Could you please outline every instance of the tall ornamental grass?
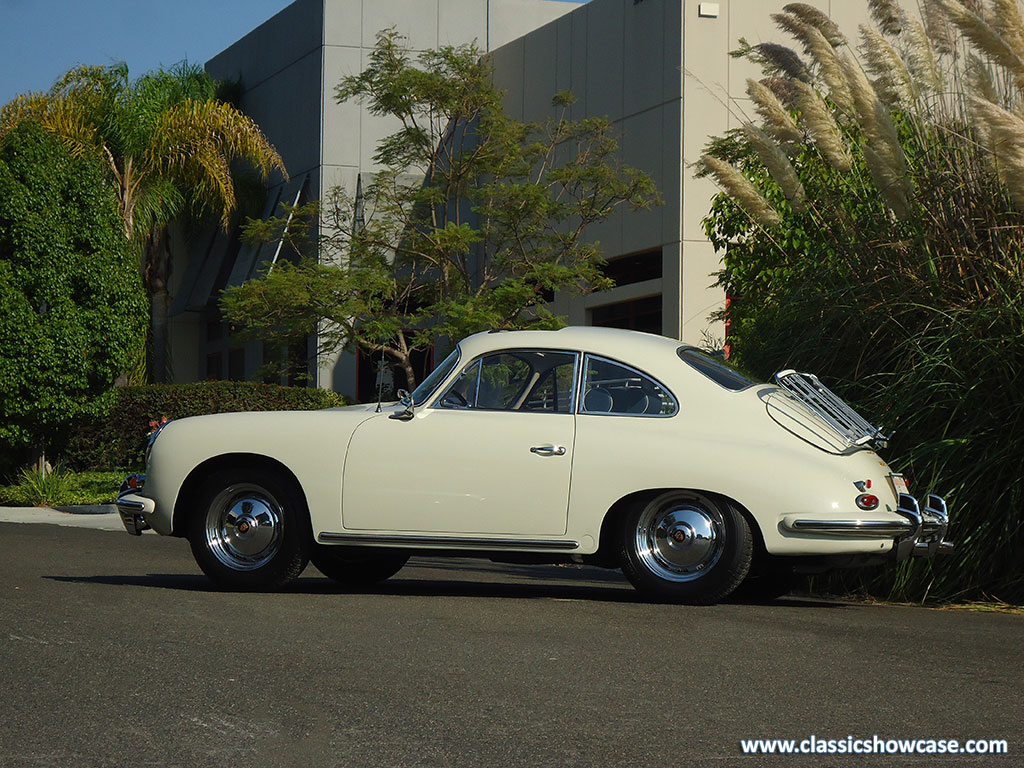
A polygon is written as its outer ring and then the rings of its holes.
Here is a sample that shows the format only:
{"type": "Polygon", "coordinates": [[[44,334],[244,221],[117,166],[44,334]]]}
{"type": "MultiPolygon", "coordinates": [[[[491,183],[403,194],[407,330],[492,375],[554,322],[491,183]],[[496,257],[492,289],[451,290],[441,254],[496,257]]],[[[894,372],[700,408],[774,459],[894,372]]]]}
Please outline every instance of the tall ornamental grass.
{"type": "Polygon", "coordinates": [[[794,2],[771,18],[796,47],[777,42],[740,46],[735,54],[761,63],[765,77],[748,81],[748,99],[733,106],[746,125],[710,143],[700,169],[723,187],[704,226],[717,248],[725,253],[720,282],[729,294],[730,352],[739,363],[762,377],[787,367],[816,372],[873,421],[896,431],[886,457],[911,480],[911,491],[920,497],[933,488],[950,502],[955,555],[933,561],[910,560],[897,568],[838,573],[826,586],[891,599],[994,599],[1024,603],[1024,190],[1024,12],[1017,0],[926,0],[911,8],[890,0],[869,1],[873,24],[864,24],[852,38],[812,6],[794,2]]]}

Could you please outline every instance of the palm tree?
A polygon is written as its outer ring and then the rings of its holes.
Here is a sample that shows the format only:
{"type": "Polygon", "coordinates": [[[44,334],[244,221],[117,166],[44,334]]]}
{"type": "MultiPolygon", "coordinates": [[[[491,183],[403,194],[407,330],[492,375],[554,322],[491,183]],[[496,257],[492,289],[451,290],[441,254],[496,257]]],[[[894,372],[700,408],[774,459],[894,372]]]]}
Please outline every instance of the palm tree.
{"type": "Polygon", "coordinates": [[[170,301],[168,286],[170,260],[166,229],[171,221],[188,210],[214,212],[226,230],[236,205],[236,186],[232,171],[232,161],[240,160],[255,166],[264,179],[275,169],[288,178],[282,159],[255,122],[231,105],[217,98],[217,84],[201,68],[184,63],[170,70],[157,70],[130,81],[126,64],[120,63],[105,67],[82,66],[69,71],[47,92],[18,96],[0,111],[0,136],[23,119],[34,119],[60,138],[76,156],[92,155],[101,161],[118,193],[126,238],[138,247],[151,306],[150,347],[150,381],[165,381],[167,366],[167,318],[170,301]]]}

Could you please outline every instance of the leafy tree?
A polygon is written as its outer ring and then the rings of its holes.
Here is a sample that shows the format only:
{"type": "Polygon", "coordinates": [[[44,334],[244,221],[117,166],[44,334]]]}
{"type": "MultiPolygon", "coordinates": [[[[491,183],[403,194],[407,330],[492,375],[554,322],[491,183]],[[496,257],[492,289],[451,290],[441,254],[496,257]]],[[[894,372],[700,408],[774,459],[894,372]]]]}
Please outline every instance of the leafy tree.
{"type": "Polygon", "coordinates": [[[645,209],[658,201],[651,178],[616,161],[617,143],[607,119],[568,120],[571,94],[557,94],[554,100],[557,116],[541,124],[524,124],[505,115],[489,63],[474,46],[446,47],[422,53],[415,64],[403,38],[391,30],[381,33],[364,72],[343,78],[336,91],[339,102],[358,100],[373,114],[393,118],[401,129],[380,142],[374,158],[380,169],[357,194],[334,188],[322,206],[286,212],[307,215],[251,224],[250,235],[260,240],[306,233],[309,215],[320,215],[319,257],[277,264],[269,274],[225,293],[224,314],[250,337],[301,337],[319,331],[322,352],[355,347],[387,356],[404,370],[409,385],[416,383],[411,354],[436,342],[489,328],[553,328],[564,323],[545,306],[554,291],[586,291],[611,284],[601,275],[599,245],[583,238],[586,227],[607,218],[619,205],[645,209]]]}
{"type": "Polygon", "coordinates": [[[23,449],[52,441],[75,416],[100,408],[97,397],[111,388],[117,375],[131,365],[134,344],[145,325],[145,297],[135,256],[123,234],[116,195],[105,182],[102,170],[92,158],[72,156],[60,143],[32,121],[24,121],[0,140],[0,317],[0,446],[3,460],[10,461],[23,449]]]}
{"type": "Polygon", "coordinates": [[[172,71],[157,70],[130,81],[125,63],[105,67],[83,66],[67,72],[48,93],[19,96],[0,111],[0,136],[27,117],[40,122],[77,157],[94,157],[102,163],[108,180],[117,190],[124,237],[139,249],[150,301],[150,379],[161,382],[166,378],[167,316],[170,304],[168,289],[170,258],[166,225],[188,209],[215,211],[226,228],[236,204],[236,186],[230,165],[237,159],[253,164],[265,176],[275,169],[285,172],[281,158],[253,121],[231,105],[216,99],[217,84],[201,69],[184,63],[172,71]]]}
{"type": "Polygon", "coordinates": [[[704,166],[724,187],[705,223],[708,235],[726,257],[721,283],[733,297],[728,313],[731,349],[741,364],[764,377],[781,368],[814,369],[876,421],[897,429],[891,448],[919,498],[933,488],[950,500],[956,555],[937,561],[908,561],[900,569],[834,577],[830,586],[904,599],[988,596],[1018,602],[1024,597],[1024,431],[1024,389],[1014,384],[1024,373],[1024,139],[1024,15],[1018,0],[925,0],[921,17],[905,12],[895,0],[873,0],[868,4],[877,25],[862,27],[859,55],[832,21],[808,4],[792,3],[772,19],[802,44],[804,57],[775,43],[741,47],[739,52],[764,64],[766,78],[748,82],[748,94],[760,120],[711,143],[704,166]]]}

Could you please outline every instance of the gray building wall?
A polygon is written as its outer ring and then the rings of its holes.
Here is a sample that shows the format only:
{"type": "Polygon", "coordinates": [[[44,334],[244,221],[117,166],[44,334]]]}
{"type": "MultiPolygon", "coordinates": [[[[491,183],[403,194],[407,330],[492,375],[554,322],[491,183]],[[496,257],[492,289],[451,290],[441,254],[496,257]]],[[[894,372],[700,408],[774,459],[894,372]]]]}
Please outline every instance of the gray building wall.
{"type": "Polygon", "coordinates": [[[611,291],[571,300],[560,296],[558,309],[568,315],[571,324],[588,324],[593,308],[640,298],[663,296],[663,333],[678,338],[681,328],[671,309],[680,302],[674,294],[680,260],[679,185],[681,119],[682,3],[663,0],[592,0],[566,16],[492,52],[497,83],[507,91],[506,104],[511,114],[526,120],[537,120],[550,113],[551,96],[558,90],[571,90],[576,97],[570,117],[608,116],[620,135],[622,160],[651,174],[666,204],[642,213],[621,210],[586,232],[584,236],[599,243],[606,258],[655,250],[661,251],[663,278],[620,286],[611,291]]]}
{"type": "MultiPolygon", "coordinates": [[[[722,262],[705,236],[701,223],[717,190],[709,179],[697,179],[691,165],[698,161],[708,140],[744,122],[746,78],[762,76],[754,64],[728,56],[742,37],[753,43],[772,41],[795,44],[773,26],[769,14],[780,11],[787,0],[721,0],[714,4],[692,0],[591,0],[586,5],[492,52],[497,81],[507,92],[507,109],[521,119],[534,120],[549,114],[551,94],[567,88],[578,97],[571,117],[607,116],[621,134],[621,160],[652,175],[665,203],[652,211],[634,212],[622,210],[584,235],[600,243],[606,259],[658,249],[662,256],[662,277],[579,298],[558,297],[558,307],[575,324],[590,324],[595,309],[649,297],[661,297],[663,334],[696,344],[724,339],[724,328],[708,316],[723,306],[725,297],[713,282],[722,262]]],[[[820,0],[810,3],[831,15],[849,35],[869,16],[864,0],[820,0]]]]}
{"type": "MultiPolygon", "coordinates": [[[[341,77],[362,71],[378,31],[393,25],[417,50],[475,40],[491,56],[510,114],[530,121],[550,114],[553,93],[570,89],[577,97],[570,116],[607,115],[621,134],[621,159],[653,176],[665,205],[645,212],[620,211],[584,235],[600,243],[606,259],[641,253],[660,253],[661,276],[580,298],[556,297],[556,308],[576,324],[590,324],[597,313],[638,299],[661,304],[661,333],[692,343],[723,340],[724,328],[708,319],[725,298],[713,284],[721,261],[704,235],[701,222],[717,189],[709,179],[697,179],[692,168],[710,137],[739,126],[746,118],[745,78],[761,76],[751,63],[728,56],[741,36],[750,42],[789,42],[769,19],[787,0],[592,0],[584,5],[548,0],[298,0],[207,63],[213,77],[241,79],[241,107],[261,125],[284,159],[292,180],[273,184],[267,214],[282,200],[292,202],[303,183],[311,200],[338,183],[353,193],[360,174],[374,171],[372,156],[379,140],[397,129],[393,122],[369,114],[359,103],[336,104],[333,91],[341,77]]],[[[205,361],[211,354],[229,353],[227,338],[209,339],[210,331],[195,319],[208,302],[210,287],[224,278],[225,238],[215,238],[209,249],[197,248],[186,268],[177,271],[174,345],[183,351],[174,360],[195,361],[175,368],[179,381],[207,377],[205,361]]],[[[316,383],[353,395],[356,362],[349,354],[320,364],[316,383]]],[[[811,0],[851,34],[868,16],[865,0],[811,0]]],[[[229,284],[254,274],[272,254],[242,248],[230,271],[229,284]]],[[[258,344],[245,351],[245,370],[252,372],[262,363],[258,344]]]]}
{"type": "MultiPolygon", "coordinates": [[[[682,299],[679,309],[684,339],[699,342],[704,326],[715,338],[722,338],[725,330],[719,325],[705,322],[709,313],[722,307],[725,298],[720,289],[709,287],[713,281],[709,274],[721,269],[721,259],[705,236],[701,222],[710,209],[710,200],[718,190],[710,179],[697,179],[691,165],[698,161],[709,138],[741,125],[755,117],[745,93],[747,78],[759,79],[762,75],[760,69],[748,61],[728,56],[742,37],[751,44],[777,42],[789,45],[800,53],[800,45],[777,29],[771,21],[770,14],[780,12],[786,3],[782,0],[721,0],[717,3],[702,3],[697,0],[685,0],[683,19],[683,129],[681,177],[682,198],[681,219],[682,245],[679,293],[682,299]],[[700,5],[718,6],[718,17],[700,17],[700,5]]],[[[866,0],[808,0],[810,4],[829,14],[855,45],[857,40],[857,26],[869,20],[866,0]]]]}
{"type": "MultiPolygon", "coordinates": [[[[279,211],[279,201],[294,202],[301,188],[304,199],[320,199],[325,191],[338,184],[354,194],[359,174],[376,170],[372,157],[380,139],[398,129],[397,123],[372,115],[358,103],[336,104],[334,89],[343,76],[361,72],[381,30],[394,26],[416,50],[475,41],[485,52],[575,9],[575,3],[550,0],[297,0],[209,61],[205,68],[214,78],[241,82],[240,108],[258,123],[281,154],[291,179],[272,179],[265,216],[279,211]]],[[[240,351],[231,341],[226,331],[210,320],[214,295],[221,283],[236,284],[256,274],[273,256],[273,247],[232,249],[228,237],[218,236],[196,244],[192,252],[179,258],[172,283],[175,299],[172,314],[172,353],[175,381],[230,376],[242,369],[249,377],[263,364],[261,344],[250,344],[240,351]]],[[[316,373],[317,384],[354,395],[355,361],[350,354],[321,362],[316,373]]]]}

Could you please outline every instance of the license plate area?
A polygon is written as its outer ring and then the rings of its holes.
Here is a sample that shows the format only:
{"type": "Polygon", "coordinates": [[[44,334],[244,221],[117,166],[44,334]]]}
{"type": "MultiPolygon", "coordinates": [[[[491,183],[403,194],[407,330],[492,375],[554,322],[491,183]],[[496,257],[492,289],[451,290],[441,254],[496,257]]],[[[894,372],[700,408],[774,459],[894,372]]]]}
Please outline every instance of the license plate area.
{"type": "Polygon", "coordinates": [[[909,488],[905,478],[902,474],[894,473],[890,473],[889,480],[898,499],[899,494],[909,494],[909,488]]]}

